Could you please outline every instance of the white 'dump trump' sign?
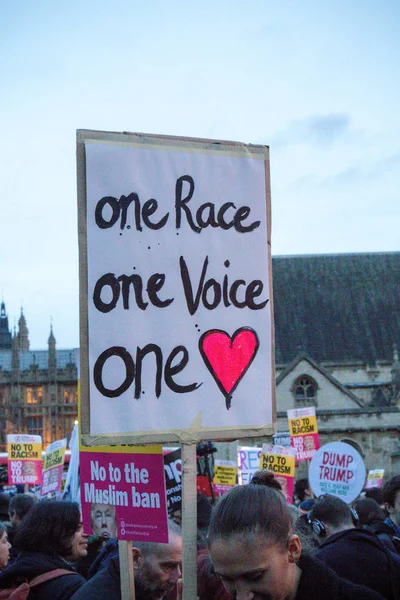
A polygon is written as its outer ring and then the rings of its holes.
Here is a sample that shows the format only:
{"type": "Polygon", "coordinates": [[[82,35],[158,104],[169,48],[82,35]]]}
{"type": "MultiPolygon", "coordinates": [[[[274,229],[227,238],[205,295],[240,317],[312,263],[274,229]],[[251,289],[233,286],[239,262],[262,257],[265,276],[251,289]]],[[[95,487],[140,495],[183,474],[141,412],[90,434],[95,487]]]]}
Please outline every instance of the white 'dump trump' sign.
{"type": "Polygon", "coordinates": [[[223,439],[251,431],[252,435],[270,433],[275,416],[272,353],[268,148],[234,143],[138,135],[79,131],[78,136],[78,170],[80,188],[81,319],[84,336],[81,342],[83,360],[82,369],[83,434],[99,437],[111,434],[120,441],[130,435],[136,441],[182,441],[186,437],[181,433],[190,429],[191,439],[223,439]]]}
{"type": "Polygon", "coordinates": [[[336,496],[349,503],[356,499],[364,487],[366,475],[366,470],[362,457],[351,445],[341,442],[332,442],[323,446],[316,452],[311,460],[308,477],[310,485],[316,497],[326,493],[336,496]]]}

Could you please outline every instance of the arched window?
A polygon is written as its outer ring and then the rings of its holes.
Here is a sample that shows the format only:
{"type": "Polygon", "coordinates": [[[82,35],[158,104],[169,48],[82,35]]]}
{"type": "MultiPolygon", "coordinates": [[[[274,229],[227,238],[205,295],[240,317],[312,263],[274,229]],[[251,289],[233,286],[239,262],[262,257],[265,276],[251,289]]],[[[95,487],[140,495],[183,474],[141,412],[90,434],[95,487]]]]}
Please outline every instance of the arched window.
{"type": "Polygon", "coordinates": [[[317,394],[317,385],[314,379],[309,376],[304,374],[298,377],[295,381],[293,387],[293,392],[294,398],[296,403],[307,405],[308,404],[316,404],[317,394]]]}

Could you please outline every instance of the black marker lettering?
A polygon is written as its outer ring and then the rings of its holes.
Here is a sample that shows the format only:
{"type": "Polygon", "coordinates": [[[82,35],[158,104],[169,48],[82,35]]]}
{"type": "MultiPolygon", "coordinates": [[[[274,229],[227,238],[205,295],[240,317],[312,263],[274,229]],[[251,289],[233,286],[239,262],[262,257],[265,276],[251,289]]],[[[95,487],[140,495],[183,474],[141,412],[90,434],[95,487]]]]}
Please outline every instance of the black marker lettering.
{"type": "Polygon", "coordinates": [[[183,175],[177,179],[175,189],[175,203],[176,225],[176,229],[179,229],[181,226],[181,210],[183,209],[191,229],[197,233],[201,233],[201,228],[196,226],[192,218],[191,212],[187,205],[187,204],[191,199],[193,195],[195,187],[194,181],[192,177],[188,175],[183,175]],[[182,197],[183,191],[183,182],[189,183],[189,192],[185,198],[182,197]]]}
{"type": "Polygon", "coordinates": [[[191,392],[199,388],[203,384],[194,383],[186,385],[180,385],[173,380],[173,376],[179,373],[187,366],[189,359],[189,353],[185,346],[181,345],[173,349],[166,362],[164,372],[164,377],[166,385],[175,393],[186,393],[191,392]],[[182,359],[174,366],[172,365],[173,361],[181,352],[183,354],[182,359]]]}

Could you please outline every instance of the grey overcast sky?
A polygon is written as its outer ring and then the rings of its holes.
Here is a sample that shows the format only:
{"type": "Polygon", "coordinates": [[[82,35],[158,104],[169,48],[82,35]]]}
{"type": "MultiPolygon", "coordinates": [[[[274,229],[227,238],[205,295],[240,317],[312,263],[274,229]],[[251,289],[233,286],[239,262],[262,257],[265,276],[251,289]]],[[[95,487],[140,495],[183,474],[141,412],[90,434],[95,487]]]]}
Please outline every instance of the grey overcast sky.
{"type": "Polygon", "coordinates": [[[75,144],[77,128],[220,138],[271,146],[272,255],[391,251],[400,251],[400,142],[400,3],[396,0],[311,0],[293,1],[259,0],[179,1],[97,0],[61,1],[0,0],[0,181],[1,187],[0,288],[12,326],[23,305],[33,349],[46,347],[51,317],[59,349],[79,345],[78,300],[78,265],[75,144]]]}

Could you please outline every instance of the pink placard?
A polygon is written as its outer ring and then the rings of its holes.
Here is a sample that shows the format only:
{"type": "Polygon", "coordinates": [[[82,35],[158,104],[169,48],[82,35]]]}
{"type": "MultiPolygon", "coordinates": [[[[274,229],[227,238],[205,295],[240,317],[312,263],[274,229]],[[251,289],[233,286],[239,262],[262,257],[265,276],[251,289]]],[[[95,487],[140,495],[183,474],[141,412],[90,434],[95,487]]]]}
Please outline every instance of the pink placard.
{"type": "Polygon", "coordinates": [[[8,480],[10,485],[23,484],[34,485],[38,485],[42,483],[42,441],[41,436],[22,434],[9,434],[7,437],[8,463],[8,480]]]}
{"type": "Polygon", "coordinates": [[[275,478],[281,483],[282,488],[282,492],[283,491],[285,495],[286,501],[288,504],[292,504],[293,500],[294,484],[294,478],[289,476],[281,475],[275,478]],[[286,487],[283,483],[283,480],[286,480],[286,487]]]}
{"type": "Polygon", "coordinates": [[[85,531],[100,535],[106,539],[113,537],[123,540],[131,540],[164,543],[168,543],[168,529],[165,482],[163,458],[162,454],[128,454],[93,452],[80,452],[81,492],[82,512],[85,531]]]}
{"type": "Polygon", "coordinates": [[[291,437],[291,445],[295,448],[296,454],[296,461],[306,460],[310,460],[320,447],[319,433],[311,433],[311,434],[295,436],[296,437],[291,437]]]}
{"type": "Polygon", "coordinates": [[[228,492],[233,489],[234,486],[219,484],[213,484],[213,488],[215,496],[218,497],[228,492]]]}
{"type": "Polygon", "coordinates": [[[63,464],[59,466],[55,466],[50,469],[43,472],[43,481],[41,491],[41,496],[45,496],[49,493],[55,493],[60,491],[61,487],[63,471],[63,464]]]}
{"type": "Polygon", "coordinates": [[[380,488],[382,485],[384,475],[385,471],[384,469],[376,469],[372,470],[369,470],[367,480],[365,485],[365,489],[371,489],[375,487],[380,488]]]}

